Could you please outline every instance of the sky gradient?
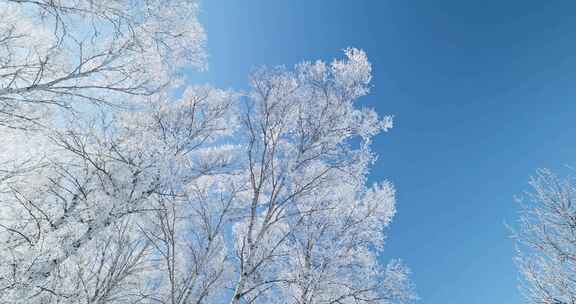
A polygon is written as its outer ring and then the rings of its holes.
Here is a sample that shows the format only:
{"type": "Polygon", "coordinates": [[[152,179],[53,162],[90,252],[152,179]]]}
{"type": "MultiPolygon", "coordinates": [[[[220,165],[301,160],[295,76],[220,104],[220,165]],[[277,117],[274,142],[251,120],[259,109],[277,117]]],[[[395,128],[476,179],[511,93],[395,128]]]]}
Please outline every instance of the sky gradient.
{"type": "Polygon", "coordinates": [[[246,89],[250,71],[259,66],[293,65],[301,61],[342,57],[344,47],[357,47],[366,51],[373,66],[373,92],[359,102],[374,107],[381,114],[395,115],[395,128],[376,138],[373,147],[380,156],[370,175],[373,181],[387,179],[394,183],[398,192],[398,213],[390,229],[384,258],[400,257],[410,266],[421,303],[436,304],[523,303],[518,288],[518,274],[513,263],[514,249],[506,224],[514,225],[518,208],[513,198],[529,189],[527,181],[537,168],[549,168],[565,173],[564,166],[574,164],[576,152],[575,87],[576,61],[576,1],[469,1],[447,0],[434,1],[304,0],[203,0],[200,18],[208,33],[209,72],[190,74],[192,82],[207,82],[223,88],[246,89]]]}

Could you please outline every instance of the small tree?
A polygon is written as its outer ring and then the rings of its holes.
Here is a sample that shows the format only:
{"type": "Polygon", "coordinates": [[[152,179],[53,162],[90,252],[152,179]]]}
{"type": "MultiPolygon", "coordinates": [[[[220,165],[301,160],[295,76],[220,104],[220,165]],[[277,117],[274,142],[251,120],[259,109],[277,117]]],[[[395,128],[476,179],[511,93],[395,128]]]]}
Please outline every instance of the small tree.
{"type": "Polygon", "coordinates": [[[576,303],[576,207],[574,203],[576,198],[576,189],[572,180],[558,178],[547,170],[540,170],[536,176],[530,181],[534,191],[529,195],[529,201],[522,203],[522,209],[520,217],[520,231],[516,236],[519,247],[517,261],[524,280],[524,291],[530,303],[561,304],[569,304],[576,303]]]}

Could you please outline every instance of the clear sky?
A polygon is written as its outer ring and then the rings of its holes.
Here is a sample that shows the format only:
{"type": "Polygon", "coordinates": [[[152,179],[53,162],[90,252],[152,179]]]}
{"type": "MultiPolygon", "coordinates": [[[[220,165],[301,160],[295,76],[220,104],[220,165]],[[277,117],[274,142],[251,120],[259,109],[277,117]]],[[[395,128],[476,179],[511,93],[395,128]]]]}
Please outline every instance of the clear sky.
{"type": "Polygon", "coordinates": [[[375,180],[390,179],[398,190],[398,214],[390,230],[385,257],[400,257],[409,265],[422,303],[432,304],[523,303],[517,288],[518,275],[513,262],[514,248],[505,224],[514,224],[517,207],[513,197],[528,189],[527,181],[537,168],[547,167],[558,170],[576,160],[576,1],[508,0],[464,1],[460,0],[417,1],[346,0],[203,0],[201,19],[207,30],[210,71],[192,76],[194,82],[209,82],[223,88],[246,89],[248,73],[256,66],[292,65],[302,60],[329,59],[342,56],[342,49],[350,46],[364,49],[374,66],[373,93],[360,102],[375,107],[379,113],[395,115],[395,129],[375,139],[374,148],[380,156],[371,176],[375,180]]]}

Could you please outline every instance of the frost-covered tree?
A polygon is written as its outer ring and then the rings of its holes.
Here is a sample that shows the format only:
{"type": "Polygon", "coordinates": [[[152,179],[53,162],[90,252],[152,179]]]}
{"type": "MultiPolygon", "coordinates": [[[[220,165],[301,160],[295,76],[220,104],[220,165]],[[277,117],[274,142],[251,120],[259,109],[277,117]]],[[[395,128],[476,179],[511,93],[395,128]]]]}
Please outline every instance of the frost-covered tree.
{"type": "Polygon", "coordinates": [[[208,88],[188,89],[184,100],[170,103],[154,102],[146,112],[121,113],[114,117],[73,124],[68,128],[50,133],[43,152],[43,166],[29,172],[22,172],[3,183],[0,196],[0,227],[4,228],[0,235],[0,257],[7,263],[0,264],[0,300],[4,303],[193,303],[205,303],[207,297],[225,286],[213,284],[220,281],[226,264],[222,257],[222,244],[216,233],[222,233],[220,228],[196,244],[192,236],[203,233],[204,227],[194,225],[208,218],[195,214],[196,208],[205,207],[217,209],[219,202],[194,201],[193,182],[199,178],[218,174],[227,168],[227,159],[218,156],[227,150],[221,146],[212,154],[204,144],[220,138],[230,130],[224,125],[228,120],[233,94],[208,88]]]}
{"type": "Polygon", "coordinates": [[[295,71],[279,69],[259,71],[252,77],[252,92],[243,98],[233,93],[206,87],[190,87],[179,100],[171,101],[164,95],[158,95],[141,110],[106,115],[51,132],[45,142],[44,165],[29,172],[25,171],[3,183],[1,194],[2,259],[2,300],[16,303],[22,298],[27,303],[215,303],[228,298],[231,303],[393,303],[414,299],[406,268],[396,260],[384,266],[377,260],[384,241],[384,231],[395,212],[393,187],[386,182],[366,187],[366,173],[375,156],[369,150],[370,137],[392,126],[390,117],[379,119],[373,110],[354,108],[353,101],[366,93],[371,69],[363,51],[347,50],[348,59],[326,64],[322,62],[300,64],[295,71]]]}
{"type": "Polygon", "coordinates": [[[411,299],[406,269],[394,262],[383,268],[377,260],[377,255],[383,244],[385,228],[394,214],[394,190],[390,184],[384,183],[365,188],[367,169],[375,158],[368,148],[372,136],[391,127],[391,117],[379,119],[373,110],[354,108],[354,101],[368,92],[371,69],[364,52],[350,48],[346,53],[348,59],[327,64],[320,62],[299,64],[294,72],[281,69],[259,71],[252,78],[252,92],[248,95],[247,108],[241,118],[241,126],[247,143],[245,167],[248,189],[239,200],[236,215],[239,220],[233,225],[236,281],[232,303],[248,303],[259,300],[269,303],[385,303],[411,299]]]}
{"type": "Polygon", "coordinates": [[[0,302],[41,304],[144,303],[186,304],[193,303],[405,303],[415,298],[406,267],[396,260],[383,264],[379,257],[384,245],[385,231],[395,213],[394,187],[386,181],[367,186],[367,173],[375,158],[369,147],[373,136],[392,127],[392,117],[379,118],[373,110],[356,106],[356,99],[367,94],[372,71],[364,51],[348,49],[344,60],[299,63],[294,69],[260,69],[252,75],[250,92],[243,94],[202,86],[190,86],[177,99],[169,88],[178,81],[178,68],[185,64],[202,65],[202,30],[193,17],[197,7],[190,1],[118,0],[0,1],[0,47],[0,108],[0,134],[7,148],[0,150],[0,302]]]}
{"type": "Polygon", "coordinates": [[[204,61],[203,46],[204,36],[203,29],[196,20],[196,2],[190,0],[0,0],[0,125],[19,128],[32,128],[41,125],[46,115],[59,109],[72,110],[81,104],[124,104],[129,96],[150,95],[173,80],[177,68],[186,63],[201,67],[204,61]]]}
{"type": "Polygon", "coordinates": [[[573,180],[559,178],[547,170],[542,170],[530,181],[534,191],[529,194],[528,201],[521,201],[522,207],[520,219],[520,230],[515,236],[518,242],[519,250],[517,261],[523,278],[525,295],[530,303],[547,304],[571,304],[576,303],[576,190],[573,180]]]}

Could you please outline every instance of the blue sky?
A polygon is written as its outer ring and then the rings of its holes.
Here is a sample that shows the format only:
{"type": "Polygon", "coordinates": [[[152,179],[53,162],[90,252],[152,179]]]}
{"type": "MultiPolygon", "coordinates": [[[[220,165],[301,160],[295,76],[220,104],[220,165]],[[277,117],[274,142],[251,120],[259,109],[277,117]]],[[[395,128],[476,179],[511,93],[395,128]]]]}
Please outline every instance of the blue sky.
{"type": "Polygon", "coordinates": [[[372,94],[362,99],[360,103],[375,107],[379,113],[395,115],[395,129],[375,139],[374,148],[380,157],[372,172],[373,180],[390,179],[398,190],[398,214],[390,230],[385,257],[400,257],[409,265],[422,303],[432,304],[523,303],[517,288],[518,275],[513,263],[514,249],[505,224],[514,224],[517,207],[513,197],[528,189],[527,181],[537,168],[547,167],[564,172],[563,166],[573,164],[576,159],[576,102],[576,38],[576,1],[499,0],[469,1],[453,0],[423,1],[315,0],[203,0],[201,19],[207,30],[210,71],[191,76],[193,82],[208,82],[224,88],[246,89],[248,73],[256,66],[292,65],[302,60],[330,59],[342,56],[342,49],[350,46],[364,49],[373,63],[374,73],[372,94]]]}

